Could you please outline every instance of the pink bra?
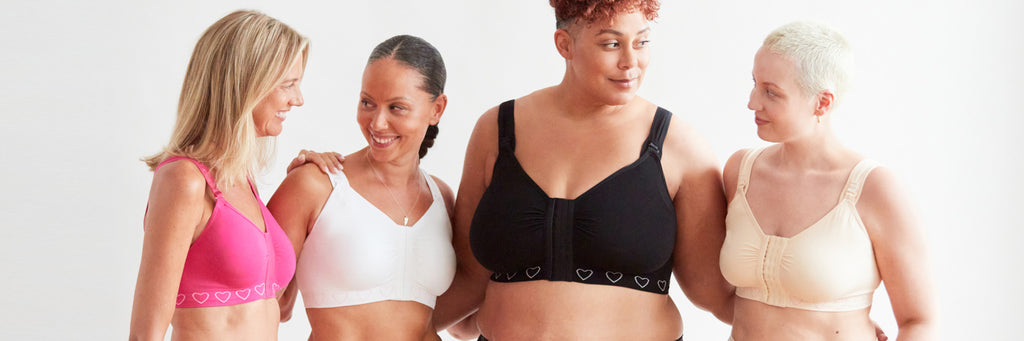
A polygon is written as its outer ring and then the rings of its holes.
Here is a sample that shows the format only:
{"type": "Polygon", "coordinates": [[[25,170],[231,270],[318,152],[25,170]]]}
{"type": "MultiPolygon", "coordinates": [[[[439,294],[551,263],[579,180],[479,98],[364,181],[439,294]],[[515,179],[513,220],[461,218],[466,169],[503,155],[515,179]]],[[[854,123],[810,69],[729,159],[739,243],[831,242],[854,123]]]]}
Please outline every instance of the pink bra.
{"type": "Polygon", "coordinates": [[[261,213],[266,226],[266,232],[260,231],[258,227],[233,207],[222,195],[206,166],[194,159],[177,156],[163,161],[159,166],[182,159],[188,160],[195,164],[204,176],[216,199],[214,208],[204,229],[196,240],[190,245],[182,274],[176,301],[176,308],[225,306],[241,304],[266,298],[276,297],[276,292],[288,284],[294,273],[296,260],[291,243],[280,226],[271,215],[250,181],[250,187],[260,205],[261,213]]]}

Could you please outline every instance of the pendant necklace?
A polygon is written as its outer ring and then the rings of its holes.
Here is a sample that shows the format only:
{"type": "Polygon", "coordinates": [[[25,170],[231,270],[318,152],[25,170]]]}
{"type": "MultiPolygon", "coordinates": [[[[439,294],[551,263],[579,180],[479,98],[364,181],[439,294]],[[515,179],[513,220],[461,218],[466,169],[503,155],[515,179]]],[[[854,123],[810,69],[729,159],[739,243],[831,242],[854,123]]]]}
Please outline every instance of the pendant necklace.
{"type": "MultiPolygon", "coordinates": [[[[409,220],[409,212],[404,209],[398,201],[396,196],[389,186],[385,183],[380,175],[373,165],[369,154],[370,150],[367,148],[366,157],[367,163],[370,165],[371,169],[378,180],[386,189],[388,191],[396,205],[401,209],[404,215],[403,226],[408,226],[409,220]]],[[[417,182],[417,192],[416,199],[410,209],[410,210],[414,210],[420,198],[421,190],[417,182]]]]}

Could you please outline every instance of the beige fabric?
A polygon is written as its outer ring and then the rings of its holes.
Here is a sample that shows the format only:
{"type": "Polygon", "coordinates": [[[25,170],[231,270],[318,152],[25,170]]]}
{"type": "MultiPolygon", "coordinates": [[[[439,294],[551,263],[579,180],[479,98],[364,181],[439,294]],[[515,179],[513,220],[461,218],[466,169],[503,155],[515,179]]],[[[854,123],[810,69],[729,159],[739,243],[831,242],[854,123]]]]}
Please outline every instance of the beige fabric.
{"type": "Polygon", "coordinates": [[[872,296],[880,281],[871,243],[855,206],[860,194],[863,183],[867,176],[877,165],[874,161],[864,160],[857,164],[850,174],[838,204],[821,219],[793,237],[787,238],[764,234],[745,199],[752,165],[764,148],[747,152],[742,161],[735,195],[729,205],[726,223],[727,235],[720,254],[720,267],[725,278],[737,287],[736,294],[741,297],[780,307],[790,307],[818,311],[845,311],[861,309],[871,305],[872,296]]]}

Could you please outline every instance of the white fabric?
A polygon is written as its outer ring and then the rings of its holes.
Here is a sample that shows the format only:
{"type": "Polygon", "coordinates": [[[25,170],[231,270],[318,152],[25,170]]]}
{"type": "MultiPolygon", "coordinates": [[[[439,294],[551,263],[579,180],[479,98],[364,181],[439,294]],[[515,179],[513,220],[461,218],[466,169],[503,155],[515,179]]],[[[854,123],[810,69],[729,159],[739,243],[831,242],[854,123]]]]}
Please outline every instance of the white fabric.
{"type": "Polygon", "coordinates": [[[442,195],[436,184],[429,175],[421,171],[428,183],[434,201],[414,226],[404,226],[396,223],[351,188],[344,174],[330,176],[334,188],[306,240],[296,266],[296,279],[306,308],[321,308],[356,305],[388,300],[415,301],[433,308],[437,297],[446,291],[454,277],[456,261],[452,243],[452,227],[442,195]]]}

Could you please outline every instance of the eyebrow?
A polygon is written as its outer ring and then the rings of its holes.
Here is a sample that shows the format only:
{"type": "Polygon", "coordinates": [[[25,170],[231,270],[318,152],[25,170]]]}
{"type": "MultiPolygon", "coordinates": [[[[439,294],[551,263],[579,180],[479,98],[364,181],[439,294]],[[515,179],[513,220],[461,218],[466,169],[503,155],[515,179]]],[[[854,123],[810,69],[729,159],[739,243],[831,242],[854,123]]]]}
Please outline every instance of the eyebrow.
{"type": "MultiPolygon", "coordinates": [[[[594,35],[599,35],[607,33],[610,33],[619,36],[625,35],[621,32],[613,29],[602,29],[596,34],[594,35]]],[[[637,35],[642,34],[651,30],[649,26],[637,32],[637,35]]]]}
{"type": "MultiPolygon", "coordinates": [[[[385,100],[385,102],[392,102],[396,101],[401,100],[412,102],[414,100],[413,99],[407,96],[398,96],[385,100]]],[[[373,100],[376,100],[373,96],[369,94],[362,90],[361,95],[362,95],[369,98],[373,100]]]]}

